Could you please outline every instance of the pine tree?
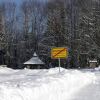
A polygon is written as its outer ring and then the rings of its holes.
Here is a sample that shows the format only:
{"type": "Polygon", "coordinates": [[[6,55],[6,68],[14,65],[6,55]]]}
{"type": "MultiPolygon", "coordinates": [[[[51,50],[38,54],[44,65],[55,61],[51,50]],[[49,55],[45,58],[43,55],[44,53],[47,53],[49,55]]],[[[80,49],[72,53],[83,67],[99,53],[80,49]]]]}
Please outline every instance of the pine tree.
{"type": "Polygon", "coordinates": [[[4,49],[6,45],[5,41],[6,39],[5,34],[6,36],[4,29],[4,25],[3,14],[3,10],[0,6],[0,49],[4,49]]]}
{"type": "Polygon", "coordinates": [[[66,27],[65,29],[66,25],[66,13],[65,9],[64,2],[60,0],[52,0],[54,1],[50,1],[47,6],[47,13],[48,11],[47,16],[47,28],[45,34],[44,33],[45,38],[50,37],[48,38],[53,38],[54,39],[54,43],[51,42],[51,45],[58,46],[65,46],[66,44],[66,39],[64,38],[66,34],[66,27]]]}

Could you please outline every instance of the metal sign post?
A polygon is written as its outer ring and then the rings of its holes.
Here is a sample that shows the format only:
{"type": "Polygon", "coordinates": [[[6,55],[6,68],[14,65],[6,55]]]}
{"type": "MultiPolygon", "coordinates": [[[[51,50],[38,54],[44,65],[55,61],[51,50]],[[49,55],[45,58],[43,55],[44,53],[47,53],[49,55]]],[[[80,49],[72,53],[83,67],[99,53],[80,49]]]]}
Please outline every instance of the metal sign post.
{"type": "Polygon", "coordinates": [[[59,63],[59,72],[60,74],[60,69],[61,65],[60,58],[58,59],[59,63]]]}
{"type": "Polygon", "coordinates": [[[54,47],[56,48],[52,48],[51,51],[51,58],[54,59],[58,59],[59,65],[59,73],[60,71],[61,63],[61,59],[66,59],[68,56],[68,49],[64,47],[54,47]]]}

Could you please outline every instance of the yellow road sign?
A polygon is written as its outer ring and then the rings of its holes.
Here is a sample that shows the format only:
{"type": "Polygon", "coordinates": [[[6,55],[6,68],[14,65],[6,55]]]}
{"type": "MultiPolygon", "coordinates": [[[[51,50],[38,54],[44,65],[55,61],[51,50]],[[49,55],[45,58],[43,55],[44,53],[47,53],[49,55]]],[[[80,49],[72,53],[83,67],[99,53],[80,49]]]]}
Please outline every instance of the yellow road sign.
{"type": "Polygon", "coordinates": [[[63,47],[59,47],[55,48],[52,48],[51,53],[51,58],[54,59],[60,59],[58,58],[63,59],[64,59],[68,57],[68,49],[63,47]]]}

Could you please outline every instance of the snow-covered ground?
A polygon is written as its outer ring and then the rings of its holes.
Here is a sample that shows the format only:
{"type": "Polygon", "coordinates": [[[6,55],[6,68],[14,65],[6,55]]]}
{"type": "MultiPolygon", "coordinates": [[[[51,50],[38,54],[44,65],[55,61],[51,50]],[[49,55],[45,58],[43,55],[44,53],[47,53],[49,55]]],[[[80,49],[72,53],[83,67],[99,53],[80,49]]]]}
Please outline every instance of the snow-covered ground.
{"type": "Polygon", "coordinates": [[[89,85],[90,84],[94,84],[96,80],[96,78],[95,73],[87,71],[72,70],[68,70],[61,68],[61,72],[59,74],[59,69],[57,68],[48,69],[34,70],[27,69],[19,70],[15,70],[7,68],[0,67],[0,100],[71,100],[75,95],[77,93],[83,88],[89,85]]]}
{"type": "Polygon", "coordinates": [[[87,69],[89,70],[86,69],[85,71],[92,71],[92,73],[94,73],[96,77],[96,78],[95,82],[88,85],[79,90],[73,97],[71,100],[100,100],[100,67],[93,69],[87,69]]]}

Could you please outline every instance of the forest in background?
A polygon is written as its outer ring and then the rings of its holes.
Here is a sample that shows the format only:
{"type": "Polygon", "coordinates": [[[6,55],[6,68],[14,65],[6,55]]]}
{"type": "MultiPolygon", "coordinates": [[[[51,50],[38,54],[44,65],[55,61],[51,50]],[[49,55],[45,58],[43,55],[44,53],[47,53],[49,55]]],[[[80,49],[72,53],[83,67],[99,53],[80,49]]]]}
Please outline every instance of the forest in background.
{"type": "Polygon", "coordinates": [[[8,1],[9,2],[4,2],[0,3],[0,55],[5,55],[0,57],[2,64],[5,64],[12,68],[24,68],[23,63],[28,60],[33,56],[34,50],[38,54],[41,59],[45,62],[47,66],[52,63],[52,66],[57,66],[56,61],[51,59],[50,56],[50,52],[51,48],[56,47],[67,47],[69,51],[69,57],[66,59],[61,61],[64,63],[62,63],[65,68],[67,68],[87,67],[87,61],[90,59],[100,59],[100,6],[100,1],[98,0],[48,0],[44,2],[43,3],[36,0],[23,0],[23,1],[20,5],[16,5],[16,3],[8,1]]]}

